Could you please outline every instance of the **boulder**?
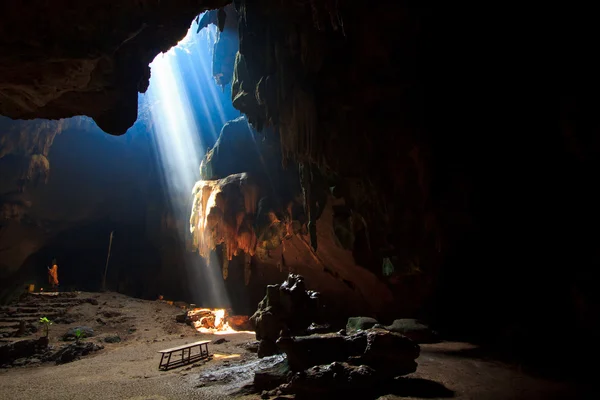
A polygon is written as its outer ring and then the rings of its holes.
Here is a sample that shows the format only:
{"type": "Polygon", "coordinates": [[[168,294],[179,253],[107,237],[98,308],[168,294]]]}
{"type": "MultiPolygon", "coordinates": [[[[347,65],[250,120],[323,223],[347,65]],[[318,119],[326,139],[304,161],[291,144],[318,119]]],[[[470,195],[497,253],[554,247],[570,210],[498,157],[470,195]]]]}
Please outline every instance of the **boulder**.
{"type": "Polygon", "coordinates": [[[342,362],[348,362],[354,365],[368,365],[387,377],[393,377],[407,374],[416,371],[415,359],[419,356],[419,346],[406,337],[396,333],[378,329],[371,329],[347,336],[343,336],[336,333],[324,334],[318,334],[302,337],[282,337],[278,339],[277,344],[278,348],[285,352],[291,371],[302,371],[317,365],[328,364],[335,361],[342,362]]]}
{"type": "Polygon", "coordinates": [[[289,274],[286,280],[280,285],[268,285],[266,289],[266,295],[259,304],[257,310],[250,318],[250,322],[254,325],[257,339],[261,341],[258,352],[259,357],[276,354],[278,350],[275,344],[282,331],[290,335],[303,334],[314,320],[318,318],[318,308],[319,296],[317,292],[306,290],[303,276],[295,274],[289,274]]]}
{"type": "Polygon", "coordinates": [[[360,330],[366,330],[371,328],[379,322],[373,318],[367,317],[352,317],[348,319],[346,327],[346,333],[349,335],[354,333],[360,330]]]}
{"type": "Polygon", "coordinates": [[[104,342],[107,343],[117,343],[121,342],[121,339],[119,335],[114,335],[112,336],[108,336],[103,339],[104,342]]]}
{"type": "Polygon", "coordinates": [[[261,392],[264,390],[271,390],[287,382],[290,372],[289,366],[287,360],[283,360],[269,368],[256,372],[254,377],[253,386],[256,391],[261,392]]]}
{"type": "Polygon", "coordinates": [[[383,327],[389,331],[399,333],[409,338],[417,343],[436,343],[440,341],[439,336],[436,332],[432,330],[426,325],[415,319],[395,319],[391,325],[383,327]]]}
{"type": "Polygon", "coordinates": [[[291,371],[301,371],[316,365],[331,363],[333,361],[344,361],[350,356],[355,354],[351,352],[345,337],[335,334],[316,334],[303,337],[282,337],[277,340],[277,347],[286,353],[286,354],[291,371]]]}
{"type": "Polygon", "coordinates": [[[367,365],[377,370],[379,374],[386,379],[408,374],[416,371],[417,365],[415,361],[418,357],[420,353],[420,346],[405,336],[384,330],[372,329],[367,332],[366,339],[366,347],[362,355],[351,360],[355,364],[362,364],[367,365]]]}
{"type": "Polygon", "coordinates": [[[73,340],[77,338],[77,331],[81,329],[82,335],[82,337],[87,338],[92,337],[95,335],[94,331],[91,327],[85,326],[78,326],[71,328],[62,336],[63,340],[73,340]]]}
{"type": "Polygon", "coordinates": [[[16,359],[26,358],[45,351],[47,347],[47,339],[44,337],[37,339],[30,339],[9,343],[0,347],[0,365],[11,365],[16,359]]]}
{"type": "Polygon", "coordinates": [[[105,347],[92,342],[82,342],[80,343],[76,343],[70,344],[61,348],[46,359],[49,361],[54,361],[58,364],[62,364],[74,361],[81,357],[93,352],[100,350],[105,347]]]}
{"type": "Polygon", "coordinates": [[[375,385],[380,383],[382,379],[378,372],[366,365],[353,365],[343,362],[334,362],[330,364],[315,366],[308,369],[302,373],[295,374],[288,383],[280,386],[280,390],[284,393],[292,393],[305,396],[309,395],[316,396],[325,395],[329,393],[335,394],[337,399],[342,393],[349,394],[357,390],[372,388],[375,385]]]}
{"type": "Polygon", "coordinates": [[[331,332],[331,325],[327,324],[319,324],[311,323],[311,324],[307,329],[306,331],[308,335],[314,334],[331,332]]]}

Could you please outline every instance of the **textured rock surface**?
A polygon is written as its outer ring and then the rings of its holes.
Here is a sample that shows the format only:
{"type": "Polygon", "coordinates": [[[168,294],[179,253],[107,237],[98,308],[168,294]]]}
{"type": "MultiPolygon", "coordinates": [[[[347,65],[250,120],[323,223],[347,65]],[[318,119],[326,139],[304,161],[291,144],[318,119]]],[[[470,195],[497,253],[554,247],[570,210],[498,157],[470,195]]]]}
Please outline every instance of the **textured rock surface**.
{"type": "Polygon", "coordinates": [[[291,371],[301,371],[316,365],[326,364],[336,361],[346,361],[357,365],[364,364],[374,368],[379,371],[380,376],[394,377],[414,372],[417,366],[414,361],[419,355],[419,346],[403,335],[379,329],[370,329],[347,336],[336,334],[319,334],[295,337],[283,336],[277,340],[277,346],[286,353],[291,371]]]}
{"type": "Polygon", "coordinates": [[[401,334],[411,339],[416,343],[436,343],[440,341],[439,334],[422,322],[414,319],[397,319],[390,325],[383,327],[384,329],[401,334]]]}
{"type": "Polygon", "coordinates": [[[137,93],[146,91],[150,74],[149,64],[157,54],[167,50],[184,37],[193,19],[208,8],[224,6],[225,0],[180,0],[169,2],[156,0],[124,1],[114,4],[99,0],[84,2],[72,2],[64,0],[49,2],[38,0],[28,2],[25,8],[20,1],[9,0],[0,5],[2,20],[0,27],[0,114],[19,119],[44,118],[54,119],[82,115],[91,116],[104,131],[114,134],[123,134],[137,119],[137,93]]]}
{"type": "Polygon", "coordinates": [[[10,365],[15,360],[30,357],[39,352],[45,351],[47,347],[47,342],[44,341],[45,338],[38,339],[28,339],[10,343],[0,346],[0,365],[10,365]]]}
{"type": "Polygon", "coordinates": [[[287,335],[302,332],[315,320],[319,318],[319,294],[306,289],[303,277],[291,273],[282,285],[271,285],[267,286],[265,298],[259,303],[257,311],[249,318],[255,327],[256,337],[260,342],[258,353],[259,357],[268,356],[278,352],[275,343],[283,330],[287,335]]]}
{"type": "Polygon", "coordinates": [[[364,317],[350,317],[346,325],[346,334],[352,334],[358,332],[356,331],[365,330],[371,328],[378,323],[374,318],[364,317]]]}
{"type": "Polygon", "coordinates": [[[400,334],[378,329],[371,329],[348,336],[342,336],[337,334],[315,335],[303,337],[281,337],[276,344],[286,353],[290,370],[296,373],[288,377],[289,382],[280,386],[280,390],[286,393],[307,394],[324,394],[329,393],[338,395],[342,392],[368,388],[381,383],[390,382],[393,378],[415,372],[417,367],[416,361],[420,352],[419,346],[400,334]]]}

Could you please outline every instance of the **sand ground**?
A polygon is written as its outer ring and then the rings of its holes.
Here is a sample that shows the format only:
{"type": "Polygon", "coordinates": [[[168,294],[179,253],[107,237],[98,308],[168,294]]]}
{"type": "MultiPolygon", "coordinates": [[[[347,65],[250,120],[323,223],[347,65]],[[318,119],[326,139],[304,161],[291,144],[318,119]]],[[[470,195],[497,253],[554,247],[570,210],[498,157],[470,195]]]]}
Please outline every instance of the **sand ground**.
{"type": "MultiPolygon", "coordinates": [[[[86,325],[94,328],[96,336],[85,340],[99,341],[106,336],[118,334],[123,341],[112,344],[104,343],[105,349],[71,363],[60,365],[49,363],[0,370],[0,399],[75,399],[79,400],[96,399],[157,400],[176,399],[216,399],[237,397],[231,394],[244,384],[250,382],[258,361],[255,354],[245,350],[243,344],[254,340],[254,335],[246,333],[227,335],[200,334],[188,325],[175,323],[175,317],[181,310],[164,302],[140,300],[113,293],[82,293],[81,297],[96,297],[100,305],[84,304],[73,308],[70,313],[78,315],[79,321],[70,325],[54,325],[51,329],[51,343],[57,343],[59,336],[71,326],[86,325]],[[159,350],[198,340],[215,340],[224,337],[228,342],[221,344],[209,344],[210,352],[216,356],[211,360],[166,371],[158,371],[159,350]]],[[[567,384],[552,382],[526,375],[516,367],[497,362],[456,355],[459,350],[469,349],[470,344],[446,342],[433,345],[423,345],[417,372],[407,377],[405,390],[379,398],[390,400],[410,398],[503,399],[568,399],[576,396],[567,384]]],[[[245,396],[248,400],[260,396],[245,396]]]]}

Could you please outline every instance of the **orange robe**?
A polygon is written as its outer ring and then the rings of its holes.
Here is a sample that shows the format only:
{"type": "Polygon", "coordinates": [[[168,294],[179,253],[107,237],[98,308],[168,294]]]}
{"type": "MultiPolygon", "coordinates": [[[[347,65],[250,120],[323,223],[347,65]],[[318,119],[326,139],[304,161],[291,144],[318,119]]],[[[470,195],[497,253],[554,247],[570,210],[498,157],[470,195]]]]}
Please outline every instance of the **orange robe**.
{"type": "Polygon", "coordinates": [[[48,277],[50,285],[54,287],[54,286],[58,286],[59,283],[58,278],[58,267],[55,263],[48,271],[48,277]]]}

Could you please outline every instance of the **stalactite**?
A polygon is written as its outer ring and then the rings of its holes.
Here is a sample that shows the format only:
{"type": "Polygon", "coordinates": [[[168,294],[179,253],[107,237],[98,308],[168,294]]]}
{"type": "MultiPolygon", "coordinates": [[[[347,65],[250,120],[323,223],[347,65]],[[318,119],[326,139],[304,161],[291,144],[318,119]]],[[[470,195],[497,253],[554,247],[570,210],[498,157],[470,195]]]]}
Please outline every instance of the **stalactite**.
{"type": "Polygon", "coordinates": [[[251,256],[255,254],[257,243],[256,233],[252,224],[257,208],[258,188],[249,179],[247,174],[243,173],[229,176],[219,180],[205,180],[197,182],[192,192],[193,198],[192,213],[190,219],[190,231],[193,237],[193,245],[202,257],[208,258],[211,251],[221,244],[223,278],[227,279],[229,262],[235,256],[242,252],[251,256]]]}

